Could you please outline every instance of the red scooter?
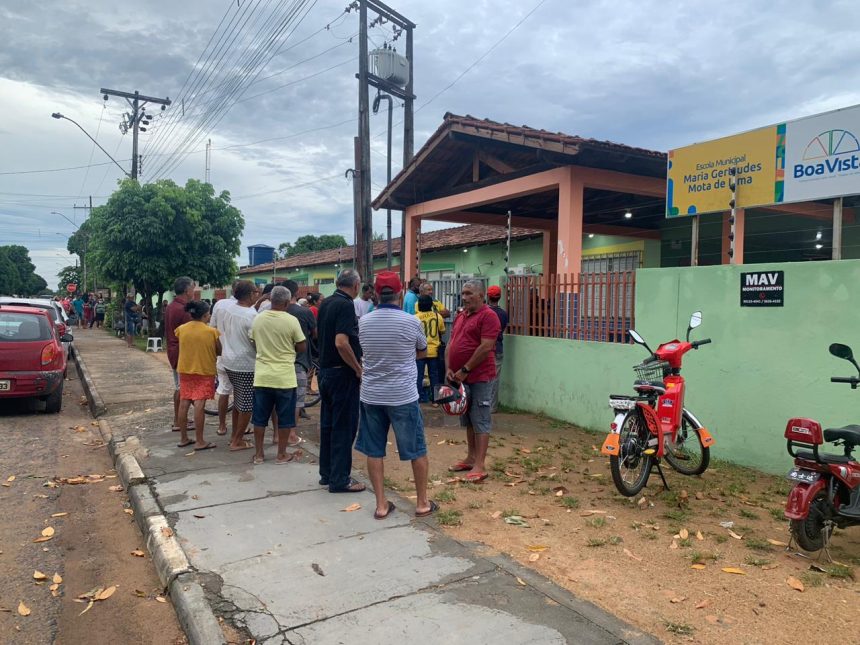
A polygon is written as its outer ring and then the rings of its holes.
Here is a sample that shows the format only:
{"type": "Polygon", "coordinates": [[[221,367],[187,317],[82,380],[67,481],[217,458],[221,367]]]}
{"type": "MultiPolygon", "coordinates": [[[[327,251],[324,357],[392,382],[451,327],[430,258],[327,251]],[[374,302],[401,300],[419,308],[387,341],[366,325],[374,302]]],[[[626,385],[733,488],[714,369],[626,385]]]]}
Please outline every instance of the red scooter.
{"type": "MultiPolygon", "coordinates": [[[[827,550],[834,527],[842,528],[860,524],[860,464],[852,455],[853,450],[860,445],[860,424],[822,430],[818,421],[807,418],[792,418],[787,423],[784,435],[789,453],[795,460],[795,466],[788,474],[788,479],[795,483],[786,503],[785,517],[789,519],[791,535],[802,549],[809,551],[827,550]],[[819,446],[826,441],[843,448],[843,454],[819,454],[819,446]]],[[[848,361],[860,372],[850,346],[836,343],[829,347],[830,354],[848,361]]],[[[830,382],[850,384],[852,389],[857,389],[860,378],[853,377],[832,377],[830,382]]]]}
{"type": "Polygon", "coordinates": [[[630,337],[652,354],[643,363],[633,367],[638,375],[633,387],[639,396],[611,395],[609,403],[615,414],[611,429],[602,446],[601,453],[609,456],[612,476],[617,489],[625,496],[635,496],[646,484],[655,465],[667,490],[669,488],[660,464],[663,457],[679,474],[696,475],[703,473],[709,465],[709,448],[716,442],[693,414],[684,407],[685,379],[680,375],[683,356],[692,349],[711,343],[710,338],[690,343],[690,332],[702,323],[702,312],[695,312],[691,317],[685,341],[673,340],[662,344],[653,352],[641,336],[634,330],[629,330],[630,337]]]}

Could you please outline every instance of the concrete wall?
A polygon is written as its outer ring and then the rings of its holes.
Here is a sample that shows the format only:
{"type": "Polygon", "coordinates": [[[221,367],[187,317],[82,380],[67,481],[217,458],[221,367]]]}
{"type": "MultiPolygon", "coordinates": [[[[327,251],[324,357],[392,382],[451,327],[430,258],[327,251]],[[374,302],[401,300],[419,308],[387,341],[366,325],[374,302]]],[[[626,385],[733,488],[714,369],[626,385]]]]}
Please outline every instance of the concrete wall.
{"type": "MultiPolygon", "coordinates": [[[[691,311],[702,310],[704,321],[693,338],[711,337],[714,343],[686,355],[684,374],[688,381],[687,404],[713,433],[717,441],[712,455],[777,473],[790,465],[782,435],[787,418],[804,415],[817,419],[826,427],[860,421],[857,394],[847,386],[829,383],[830,375],[853,375],[851,365],[829,355],[827,348],[831,342],[845,342],[860,352],[860,325],[856,324],[860,291],[860,260],[843,261],[641,270],[637,276],[636,328],[652,345],[684,335],[691,311]],[[745,270],[785,270],[785,306],[770,308],[739,307],[740,273],[745,270]]],[[[506,355],[501,398],[506,405],[544,413],[604,432],[611,416],[606,403],[609,394],[629,392],[633,377],[631,367],[646,354],[640,347],[508,336],[505,341],[506,355]]]]}

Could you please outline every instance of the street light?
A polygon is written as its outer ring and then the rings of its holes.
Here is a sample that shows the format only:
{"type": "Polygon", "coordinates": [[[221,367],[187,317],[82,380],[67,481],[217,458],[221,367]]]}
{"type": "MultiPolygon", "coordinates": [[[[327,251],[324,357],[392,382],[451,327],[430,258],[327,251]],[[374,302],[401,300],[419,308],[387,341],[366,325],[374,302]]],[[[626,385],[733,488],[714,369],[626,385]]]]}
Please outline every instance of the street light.
{"type": "Polygon", "coordinates": [[[127,177],[131,178],[131,175],[98,143],[82,126],[72,119],[58,112],[54,112],[51,116],[56,119],[64,119],[69,121],[76,125],[95,145],[99,147],[100,150],[118,166],[127,177]]]}

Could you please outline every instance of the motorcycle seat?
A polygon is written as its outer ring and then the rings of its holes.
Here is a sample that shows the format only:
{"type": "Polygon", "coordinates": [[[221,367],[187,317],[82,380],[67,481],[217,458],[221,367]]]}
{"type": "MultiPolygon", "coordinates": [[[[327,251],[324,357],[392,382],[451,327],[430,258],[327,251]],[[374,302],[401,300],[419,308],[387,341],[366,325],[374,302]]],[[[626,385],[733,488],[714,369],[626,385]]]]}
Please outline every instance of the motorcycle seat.
{"type": "Polygon", "coordinates": [[[832,442],[840,439],[848,443],[855,445],[860,445],[860,425],[852,424],[839,428],[833,428],[825,429],[823,433],[825,441],[832,442]]]}
{"type": "MultiPolygon", "coordinates": [[[[819,453],[818,458],[819,462],[830,464],[847,464],[851,462],[851,458],[843,455],[819,453]]],[[[814,462],[816,461],[815,457],[812,451],[802,450],[796,450],[794,454],[798,458],[814,462]]]]}

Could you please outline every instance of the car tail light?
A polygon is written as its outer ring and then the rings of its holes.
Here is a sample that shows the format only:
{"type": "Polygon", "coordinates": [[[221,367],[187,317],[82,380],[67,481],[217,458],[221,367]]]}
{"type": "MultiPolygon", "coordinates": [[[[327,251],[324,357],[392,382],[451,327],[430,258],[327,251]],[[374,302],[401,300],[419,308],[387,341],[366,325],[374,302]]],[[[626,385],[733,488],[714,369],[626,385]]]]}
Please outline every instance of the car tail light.
{"type": "Polygon", "coordinates": [[[55,345],[52,343],[44,347],[41,353],[41,363],[43,366],[50,365],[55,359],[57,355],[57,350],[55,345]]]}

